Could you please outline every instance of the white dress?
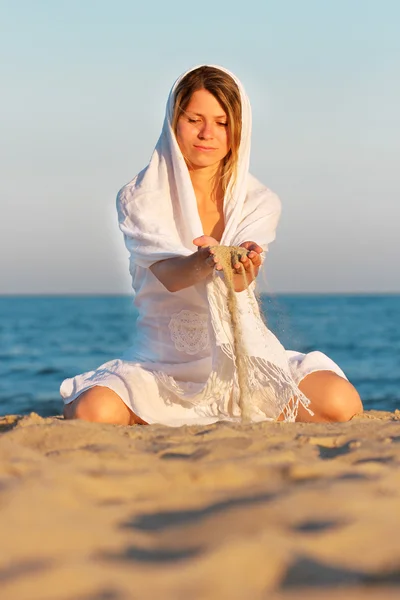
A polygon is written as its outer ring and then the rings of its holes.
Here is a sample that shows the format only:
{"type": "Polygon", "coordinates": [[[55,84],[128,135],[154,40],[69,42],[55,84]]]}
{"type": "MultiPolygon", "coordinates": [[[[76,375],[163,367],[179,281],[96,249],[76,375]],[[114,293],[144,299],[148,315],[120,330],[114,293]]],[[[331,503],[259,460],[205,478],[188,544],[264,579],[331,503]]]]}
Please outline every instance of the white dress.
{"type": "MultiPolygon", "coordinates": [[[[204,284],[173,293],[167,291],[149,269],[138,269],[135,284],[137,291],[135,303],[140,315],[135,326],[136,335],[134,343],[121,357],[106,363],[96,369],[65,380],[60,387],[65,404],[75,400],[79,394],[93,386],[105,386],[114,391],[134,413],[149,424],[158,423],[171,426],[210,424],[220,420],[240,421],[240,417],[229,413],[224,415],[204,412],[204,407],[185,406],[178,402],[171,402],[170,395],[163,390],[154,372],[165,371],[179,382],[187,382],[187,388],[193,392],[203,388],[212,368],[208,321],[208,308],[204,284]]],[[[306,375],[319,370],[330,370],[345,378],[343,371],[326,355],[317,351],[306,354],[293,351],[286,351],[292,377],[297,385],[306,375]]]]}
{"type": "MultiPolygon", "coordinates": [[[[135,414],[148,423],[158,423],[170,426],[189,424],[209,424],[221,420],[240,421],[243,414],[236,367],[238,363],[232,349],[232,328],[225,300],[225,284],[220,276],[211,277],[198,284],[174,293],[168,291],[148,268],[157,261],[179,256],[188,256],[197,250],[192,241],[203,233],[194,193],[187,167],[171,128],[174,94],[179,78],[170,92],[163,130],[148,167],[121,190],[117,200],[119,222],[130,257],[130,269],[139,317],[135,325],[136,337],[134,343],[122,356],[104,364],[95,370],[64,380],[60,390],[64,403],[70,403],[86,390],[94,386],[104,386],[114,391],[135,414]]],[[[274,420],[283,412],[286,420],[294,420],[299,402],[306,406],[308,401],[296,387],[305,376],[318,370],[330,370],[345,378],[344,373],[329,357],[318,351],[305,354],[285,350],[277,339],[265,326],[255,308],[254,291],[252,285],[250,291],[236,293],[244,341],[243,352],[249,383],[250,420],[274,420]],[[296,404],[292,406],[292,398],[296,398],[296,404]]],[[[256,242],[266,251],[269,243],[273,241],[280,214],[280,202],[277,196],[249,174],[251,119],[250,105],[242,85],[234,75],[219,67],[233,78],[240,91],[242,107],[242,127],[236,180],[228,186],[224,199],[224,229],[221,244],[231,246],[251,240],[256,242]]]]}

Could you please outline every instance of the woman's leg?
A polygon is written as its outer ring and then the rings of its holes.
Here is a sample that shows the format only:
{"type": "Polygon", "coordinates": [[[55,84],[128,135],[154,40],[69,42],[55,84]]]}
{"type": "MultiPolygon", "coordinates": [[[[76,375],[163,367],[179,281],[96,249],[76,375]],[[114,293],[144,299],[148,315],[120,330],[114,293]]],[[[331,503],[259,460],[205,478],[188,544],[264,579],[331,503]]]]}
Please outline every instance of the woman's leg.
{"type": "Polygon", "coordinates": [[[102,386],[93,386],[81,394],[72,402],[64,406],[64,419],[80,419],[93,422],[117,424],[123,425],[144,424],[148,424],[130,410],[127,406],[117,394],[109,388],[102,386]]]}
{"type": "Polygon", "coordinates": [[[343,422],[348,421],[356,414],[362,412],[363,408],[359,394],[351,383],[342,377],[331,371],[317,371],[308,375],[301,380],[299,384],[299,388],[310,401],[309,407],[314,413],[313,417],[301,404],[299,408],[296,421],[305,422],[343,422]]]}

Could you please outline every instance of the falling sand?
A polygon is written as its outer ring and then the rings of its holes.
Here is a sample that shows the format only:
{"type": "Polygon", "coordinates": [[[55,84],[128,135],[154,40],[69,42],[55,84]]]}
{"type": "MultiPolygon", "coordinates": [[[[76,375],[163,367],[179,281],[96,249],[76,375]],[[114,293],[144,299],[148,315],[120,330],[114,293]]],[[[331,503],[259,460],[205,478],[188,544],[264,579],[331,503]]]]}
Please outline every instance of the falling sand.
{"type": "MultiPolygon", "coordinates": [[[[234,246],[213,246],[212,250],[223,270],[227,291],[227,308],[230,316],[233,341],[233,358],[236,369],[239,396],[238,401],[242,422],[253,422],[252,414],[254,410],[254,391],[258,396],[262,395],[264,406],[278,408],[279,412],[274,418],[284,418],[284,420],[295,421],[300,402],[306,410],[313,414],[308,407],[310,402],[301,392],[289,373],[275,362],[276,350],[276,346],[267,337],[265,341],[266,347],[270,349],[269,357],[261,360],[263,364],[260,368],[260,359],[249,356],[244,343],[242,325],[234,286],[247,290],[250,308],[254,315],[262,319],[262,314],[259,308],[258,300],[249,288],[247,273],[240,259],[249,253],[245,248],[234,246]],[[264,382],[255,391],[251,372],[256,370],[264,382]],[[233,268],[236,264],[240,264],[240,271],[236,276],[233,268]]],[[[249,271],[252,282],[255,277],[254,264],[250,261],[249,271]]],[[[278,345],[284,350],[279,341],[275,339],[278,345]]]]}
{"type": "MultiPolygon", "coordinates": [[[[214,246],[212,249],[218,261],[221,265],[223,271],[227,289],[227,303],[232,325],[234,358],[237,372],[239,393],[239,406],[243,421],[249,420],[246,410],[250,396],[247,378],[247,370],[243,360],[244,352],[242,341],[242,334],[235,292],[235,272],[233,268],[236,264],[240,264],[240,273],[237,275],[241,276],[244,288],[248,290],[248,281],[246,271],[243,264],[240,259],[249,253],[245,248],[236,246],[214,246]]],[[[250,266],[249,270],[251,277],[252,281],[255,275],[252,261],[250,261],[250,266]]],[[[258,311],[258,307],[254,306],[254,310],[258,311]]],[[[254,303],[255,302],[253,298],[249,295],[254,303]]]]}

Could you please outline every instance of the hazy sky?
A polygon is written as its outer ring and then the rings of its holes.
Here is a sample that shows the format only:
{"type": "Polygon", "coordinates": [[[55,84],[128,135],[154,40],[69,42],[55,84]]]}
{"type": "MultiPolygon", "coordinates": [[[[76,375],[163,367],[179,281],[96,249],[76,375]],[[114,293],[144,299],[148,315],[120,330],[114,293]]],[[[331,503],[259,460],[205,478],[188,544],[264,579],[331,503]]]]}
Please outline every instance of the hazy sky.
{"type": "Polygon", "coordinates": [[[269,291],[339,292],[400,291],[400,196],[399,191],[400,137],[400,2],[396,0],[264,0],[240,2],[137,2],[133,0],[17,0],[0,2],[0,106],[0,204],[0,293],[124,293],[130,291],[127,255],[117,223],[115,207],[116,191],[146,165],[161,130],[168,91],[180,72],[200,63],[222,64],[241,79],[251,99],[253,110],[252,172],[280,195],[284,208],[277,239],[269,250],[267,270],[269,291]]]}

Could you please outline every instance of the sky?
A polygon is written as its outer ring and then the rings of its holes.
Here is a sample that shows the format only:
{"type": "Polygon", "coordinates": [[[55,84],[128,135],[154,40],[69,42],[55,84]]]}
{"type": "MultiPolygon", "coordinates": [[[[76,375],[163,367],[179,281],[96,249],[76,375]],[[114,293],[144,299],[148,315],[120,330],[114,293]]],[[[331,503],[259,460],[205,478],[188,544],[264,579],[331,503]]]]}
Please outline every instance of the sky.
{"type": "Polygon", "coordinates": [[[175,79],[188,68],[203,63],[223,65],[239,77],[250,96],[253,112],[251,172],[280,196],[284,208],[276,239],[268,252],[263,289],[272,293],[371,293],[400,292],[400,200],[399,187],[400,143],[400,4],[397,0],[252,0],[240,3],[204,1],[200,3],[122,0],[0,0],[0,107],[0,294],[110,294],[131,293],[128,258],[117,222],[115,203],[116,192],[147,164],[161,130],[168,93],[175,79]]]}

